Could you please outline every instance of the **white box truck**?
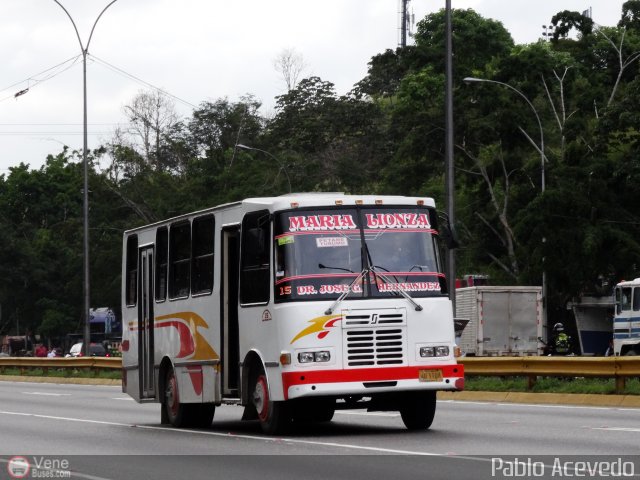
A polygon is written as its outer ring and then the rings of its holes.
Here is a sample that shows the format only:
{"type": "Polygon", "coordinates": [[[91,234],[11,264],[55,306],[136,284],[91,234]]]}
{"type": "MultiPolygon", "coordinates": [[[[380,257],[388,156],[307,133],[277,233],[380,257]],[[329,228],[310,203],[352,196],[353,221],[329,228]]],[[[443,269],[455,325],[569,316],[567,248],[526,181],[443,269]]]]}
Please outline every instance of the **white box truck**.
{"type": "Polygon", "coordinates": [[[542,353],[541,346],[537,339],[542,336],[542,288],[538,286],[477,286],[456,289],[456,318],[469,320],[458,339],[458,344],[465,355],[472,356],[515,356],[538,355],[542,353]]]}

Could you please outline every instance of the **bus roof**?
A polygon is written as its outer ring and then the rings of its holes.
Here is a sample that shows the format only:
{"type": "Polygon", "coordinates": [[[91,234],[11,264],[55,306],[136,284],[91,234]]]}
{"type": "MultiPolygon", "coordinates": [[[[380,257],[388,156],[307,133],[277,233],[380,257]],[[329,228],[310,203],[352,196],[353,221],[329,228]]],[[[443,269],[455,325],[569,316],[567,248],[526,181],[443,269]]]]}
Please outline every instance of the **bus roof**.
{"type": "Polygon", "coordinates": [[[367,205],[415,205],[419,204],[435,208],[435,203],[433,199],[429,197],[414,197],[379,195],[352,195],[341,192],[310,192],[308,193],[291,193],[276,197],[254,198],[245,199],[242,203],[253,204],[261,204],[273,211],[285,210],[294,207],[305,207],[334,206],[338,205],[351,206],[358,204],[367,205]]]}
{"type": "Polygon", "coordinates": [[[640,278],[635,278],[634,280],[626,281],[624,280],[620,282],[616,285],[617,287],[634,286],[640,286],[640,278]]]}
{"type": "Polygon", "coordinates": [[[154,226],[158,226],[185,218],[206,213],[247,207],[247,211],[256,209],[248,207],[260,207],[273,212],[295,208],[303,208],[333,206],[341,205],[346,206],[353,206],[357,204],[366,205],[401,205],[405,206],[420,205],[435,208],[435,201],[429,197],[415,197],[380,195],[351,195],[340,192],[309,192],[307,193],[290,193],[276,197],[264,197],[248,198],[241,201],[229,203],[192,212],[187,213],[125,231],[125,234],[154,226]]]}

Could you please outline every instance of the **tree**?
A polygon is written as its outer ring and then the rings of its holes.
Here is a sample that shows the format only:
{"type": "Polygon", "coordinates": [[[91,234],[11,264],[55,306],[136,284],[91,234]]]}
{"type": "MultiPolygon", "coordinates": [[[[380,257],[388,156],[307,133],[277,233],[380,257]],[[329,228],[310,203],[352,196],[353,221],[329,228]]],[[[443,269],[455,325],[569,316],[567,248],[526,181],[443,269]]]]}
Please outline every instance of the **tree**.
{"type": "Polygon", "coordinates": [[[127,127],[119,131],[118,143],[121,145],[128,140],[131,147],[137,150],[146,163],[158,170],[170,170],[178,167],[172,162],[162,162],[163,158],[160,154],[167,142],[171,143],[171,132],[175,129],[178,122],[178,117],[175,111],[175,105],[166,95],[157,90],[146,92],[141,91],[133,98],[132,102],[124,107],[124,112],[129,123],[127,127]]]}
{"type": "Polygon", "coordinates": [[[354,89],[354,93],[359,96],[366,95],[373,97],[381,96],[388,97],[395,95],[403,77],[409,72],[412,54],[416,49],[412,46],[408,46],[403,48],[399,48],[395,51],[388,49],[383,53],[375,55],[368,63],[368,71],[367,76],[356,84],[354,89]]]}
{"type": "Polygon", "coordinates": [[[618,24],[618,27],[624,28],[628,30],[640,31],[640,1],[636,0],[630,0],[623,3],[622,8],[622,15],[621,19],[618,24]]]}
{"type": "Polygon", "coordinates": [[[285,83],[287,91],[290,91],[295,88],[302,73],[307,67],[302,54],[298,52],[295,48],[285,48],[279,53],[273,61],[273,64],[276,71],[281,74],[285,83]]]}
{"type": "Polygon", "coordinates": [[[560,39],[567,38],[572,29],[576,29],[582,37],[589,35],[592,31],[594,27],[594,22],[589,16],[573,11],[564,10],[553,16],[551,20],[552,25],[555,27],[553,33],[553,41],[556,42],[560,39]]]}
{"type": "MultiPolygon", "coordinates": [[[[514,44],[512,37],[500,22],[490,19],[485,19],[473,10],[452,9],[453,49],[455,53],[455,67],[454,76],[459,79],[470,75],[475,70],[481,68],[488,64],[495,58],[508,55],[514,44]]],[[[445,30],[445,23],[446,19],[445,10],[441,8],[439,12],[429,14],[417,24],[417,33],[415,34],[416,50],[413,59],[412,70],[418,70],[428,65],[433,67],[435,72],[444,72],[445,30]]]]}
{"type": "Polygon", "coordinates": [[[315,76],[301,80],[297,87],[286,94],[277,97],[276,115],[267,125],[264,141],[266,150],[278,153],[278,157],[286,156],[298,159],[293,170],[296,188],[306,190],[339,190],[356,191],[366,187],[379,172],[385,162],[381,161],[387,151],[384,144],[382,112],[376,103],[364,100],[355,95],[338,96],[332,83],[315,76]]]}

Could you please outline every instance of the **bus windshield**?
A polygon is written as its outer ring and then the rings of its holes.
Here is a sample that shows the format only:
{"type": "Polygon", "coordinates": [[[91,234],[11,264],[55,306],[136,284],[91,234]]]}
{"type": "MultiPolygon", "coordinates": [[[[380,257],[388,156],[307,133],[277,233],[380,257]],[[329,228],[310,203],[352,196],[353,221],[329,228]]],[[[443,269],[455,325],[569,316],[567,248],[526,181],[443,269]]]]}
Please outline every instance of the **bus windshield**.
{"type": "Polygon", "coordinates": [[[414,298],[446,294],[446,288],[437,253],[437,232],[435,228],[435,212],[425,207],[347,208],[320,210],[299,210],[283,212],[276,216],[275,229],[275,301],[335,299],[351,287],[348,298],[381,298],[399,295],[401,290],[414,298]]]}

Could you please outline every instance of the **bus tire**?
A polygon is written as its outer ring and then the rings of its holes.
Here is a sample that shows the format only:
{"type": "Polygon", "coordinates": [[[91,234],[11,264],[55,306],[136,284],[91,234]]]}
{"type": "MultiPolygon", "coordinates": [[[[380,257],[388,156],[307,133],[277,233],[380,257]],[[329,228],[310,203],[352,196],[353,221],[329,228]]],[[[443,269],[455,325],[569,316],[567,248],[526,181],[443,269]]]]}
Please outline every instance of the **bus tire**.
{"type": "Polygon", "coordinates": [[[636,356],[639,354],[633,349],[631,349],[626,352],[624,356],[636,356]]]}
{"type": "Polygon", "coordinates": [[[313,417],[313,421],[316,422],[322,423],[326,422],[330,422],[333,418],[335,413],[335,402],[331,406],[331,404],[327,405],[323,405],[313,417]]]}
{"type": "Polygon", "coordinates": [[[189,414],[187,405],[180,403],[177,379],[173,368],[169,368],[166,374],[164,400],[162,407],[164,410],[164,416],[172,426],[179,428],[189,425],[189,414]]]}
{"type": "Polygon", "coordinates": [[[192,426],[200,428],[206,428],[211,426],[214,417],[216,405],[212,403],[204,403],[202,404],[191,404],[187,405],[189,413],[190,421],[192,426]]]}
{"type": "Polygon", "coordinates": [[[307,423],[319,423],[330,422],[333,418],[335,411],[335,400],[313,399],[307,399],[303,401],[298,401],[292,405],[291,415],[294,422],[307,423]]]}
{"type": "Polygon", "coordinates": [[[436,391],[427,391],[425,392],[411,392],[406,394],[403,399],[399,410],[402,419],[405,425],[408,430],[425,430],[429,429],[434,419],[436,407],[436,391]]]}
{"type": "Polygon", "coordinates": [[[257,413],[260,425],[264,433],[271,435],[282,434],[288,429],[291,419],[286,403],[282,401],[271,401],[266,375],[261,370],[255,379],[253,386],[251,399],[257,413]]]}

